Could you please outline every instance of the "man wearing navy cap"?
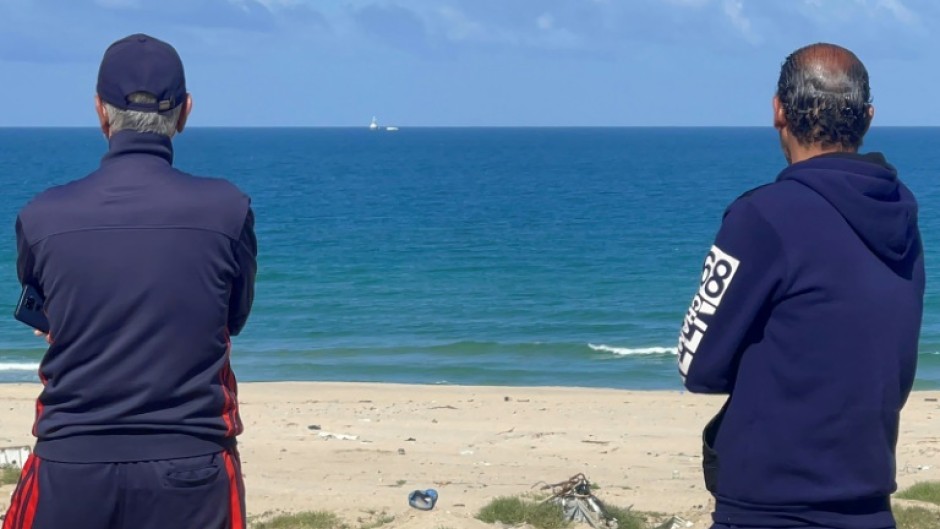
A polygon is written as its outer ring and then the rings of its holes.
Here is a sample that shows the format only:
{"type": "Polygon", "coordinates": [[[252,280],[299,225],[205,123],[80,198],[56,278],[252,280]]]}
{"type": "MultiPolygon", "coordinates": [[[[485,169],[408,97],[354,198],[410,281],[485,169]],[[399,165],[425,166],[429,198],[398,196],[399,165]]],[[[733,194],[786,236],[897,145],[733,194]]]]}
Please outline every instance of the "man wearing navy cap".
{"type": "Polygon", "coordinates": [[[98,170],[79,180],[44,191],[22,209],[16,223],[18,251],[17,268],[20,282],[34,286],[44,298],[50,327],[49,346],[39,369],[44,388],[36,404],[36,448],[25,465],[2,529],[118,528],[153,529],[225,529],[245,527],[244,492],[235,437],[242,432],[235,378],[230,367],[230,337],[242,330],[252,305],[257,249],[249,198],[226,180],[195,177],[174,169],[171,137],[183,130],[192,107],[181,60],[171,45],[145,35],[132,35],[113,44],[105,53],[98,76],[96,108],[109,148],[98,170]]]}

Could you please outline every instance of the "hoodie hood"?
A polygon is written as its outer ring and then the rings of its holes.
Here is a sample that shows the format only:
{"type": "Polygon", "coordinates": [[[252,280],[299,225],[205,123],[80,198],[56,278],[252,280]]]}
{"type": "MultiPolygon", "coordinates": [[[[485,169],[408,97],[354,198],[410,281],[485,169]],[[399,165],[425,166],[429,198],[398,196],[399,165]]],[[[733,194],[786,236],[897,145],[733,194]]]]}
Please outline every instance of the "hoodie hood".
{"type": "Polygon", "coordinates": [[[905,261],[918,247],[917,204],[913,195],[898,178],[896,169],[888,163],[880,153],[859,154],[839,153],[819,156],[789,166],[779,174],[777,181],[791,180],[796,181],[812,189],[823,197],[840,213],[855,232],[880,259],[890,265],[905,261]]]}

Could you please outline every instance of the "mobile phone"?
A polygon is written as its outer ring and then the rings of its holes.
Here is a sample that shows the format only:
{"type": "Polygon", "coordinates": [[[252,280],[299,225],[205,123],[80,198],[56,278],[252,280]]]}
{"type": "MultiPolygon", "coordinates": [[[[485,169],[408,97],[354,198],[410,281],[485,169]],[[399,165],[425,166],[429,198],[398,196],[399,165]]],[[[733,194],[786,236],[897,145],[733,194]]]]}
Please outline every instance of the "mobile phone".
{"type": "Polygon", "coordinates": [[[14,312],[14,318],[44,333],[48,333],[50,328],[48,320],[44,312],[44,299],[37,289],[31,285],[25,284],[23,288],[19,301],[14,312]]]}

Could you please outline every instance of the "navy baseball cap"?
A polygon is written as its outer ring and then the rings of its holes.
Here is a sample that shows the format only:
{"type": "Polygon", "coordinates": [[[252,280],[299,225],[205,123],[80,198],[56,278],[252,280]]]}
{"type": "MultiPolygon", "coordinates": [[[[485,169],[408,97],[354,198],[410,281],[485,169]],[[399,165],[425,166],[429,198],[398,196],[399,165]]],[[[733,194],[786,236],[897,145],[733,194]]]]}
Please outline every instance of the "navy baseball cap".
{"type": "Polygon", "coordinates": [[[175,108],[184,102],[187,94],[183,64],[176,50],[167,43],[144,34],[136,34],[124,38],[114,43],[106,50],[99,69],[97,88],[97,93],[102,100],[120,109],[150,112],[164,112],[175,108]],[[133,103],[128,100],[128,96],[137,92],[144,92],[154,95],[158,100],[154,103],[133,103]]]}

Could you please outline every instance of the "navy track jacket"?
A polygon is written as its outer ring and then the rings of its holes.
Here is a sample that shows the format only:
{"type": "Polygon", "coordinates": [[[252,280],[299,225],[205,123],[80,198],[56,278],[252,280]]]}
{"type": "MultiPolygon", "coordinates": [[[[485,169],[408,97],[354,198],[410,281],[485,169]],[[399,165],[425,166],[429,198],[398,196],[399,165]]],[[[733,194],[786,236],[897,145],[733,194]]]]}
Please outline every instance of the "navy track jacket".
{"type": "Polygon", "coordinates": [[[713,445],[717,458],[715,522],[746,527],[786,527],[817,526],[844,529],[868,529],[894,526],[887,498],[895,489],[895,456],[900,414],[914,380],[925,283],[924,266],[915,199],[879,153],[822,155],[790,166],[772,183],[745,194],[729,207],[703,270],[702,282],[685,319],[679,342],[679,366],[687,388],[692,392],[729,394],[713,445]]]}
{"type": "Polygon", "coordinates": [[[195,177],[173,169],[171,139],[155,134],[120,131],[110,138],[110,148],[97,171],[84,178],[43,192],[22,209],[16,223],[19,280],[36,286],[45,297],[52,342],[41,363],[40,376],[45,386],[37,403],[36,452],[40,458],[65,462],[115,462],[177,458],[213,453],[230,446],[243,428],[238,414],[236,381],[229,364],[230,338],[243,328],[252,305],[257,251],[249,198],[226,180],[195,177]]]}

